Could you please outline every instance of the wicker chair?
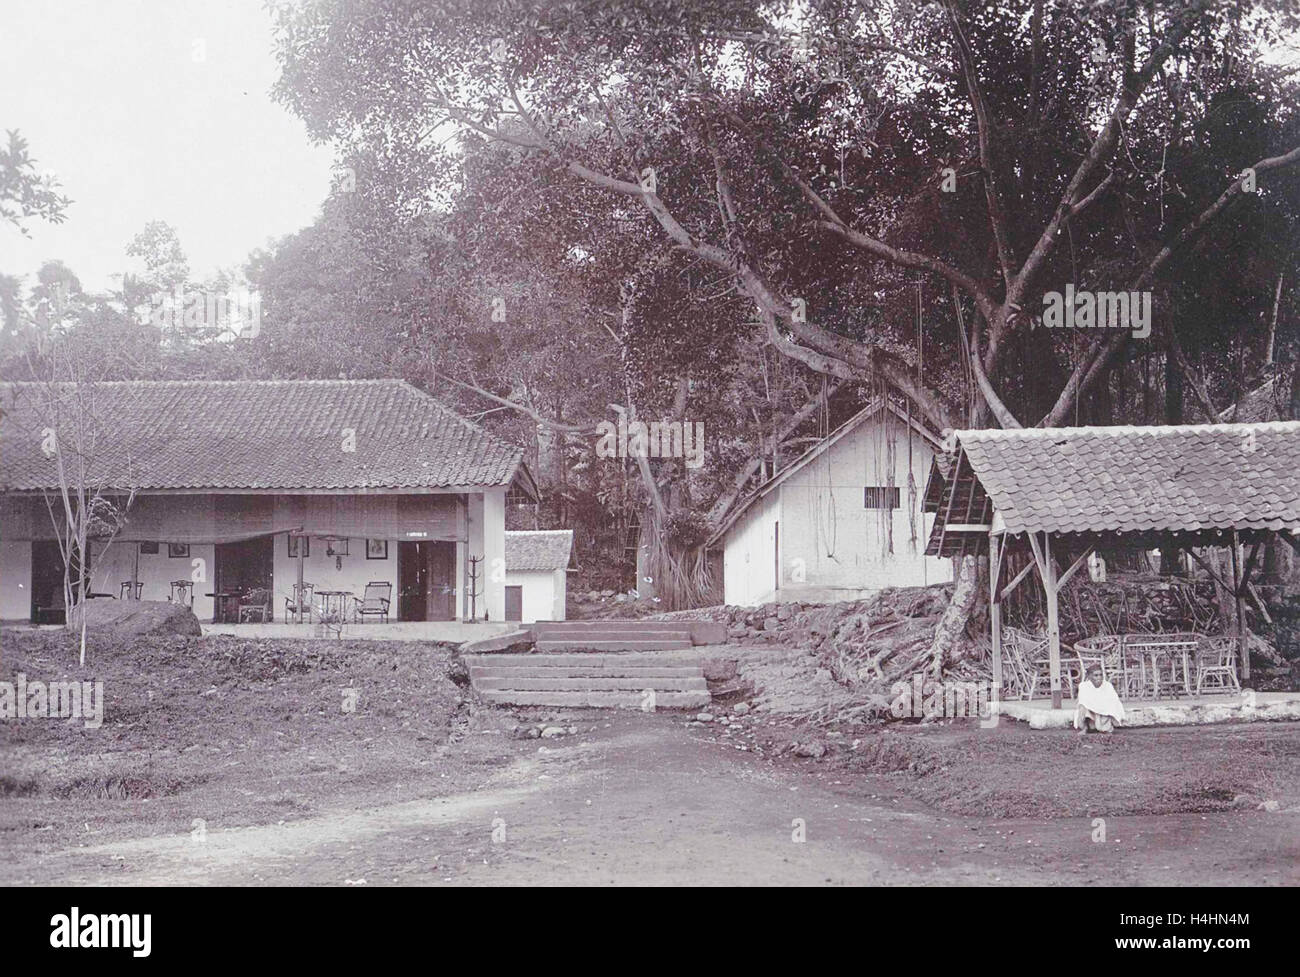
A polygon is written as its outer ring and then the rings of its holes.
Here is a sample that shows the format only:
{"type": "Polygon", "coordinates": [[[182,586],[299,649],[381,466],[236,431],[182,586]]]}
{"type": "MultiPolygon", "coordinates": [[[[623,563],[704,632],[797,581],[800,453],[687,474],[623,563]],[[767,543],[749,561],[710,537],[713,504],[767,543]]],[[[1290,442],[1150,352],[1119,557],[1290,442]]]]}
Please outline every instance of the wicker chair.
{"type": "Polygon", "coordinates": [[[1209,692],[1239,692],[1241,688],[1237,673],[1237,639],[1232,636],[1214,636],[1202,638],[1195,655],[1196,679],[1196,695],[1203,694],[1207,680],[1212,680],[1209,692]]]}
{"type": "Polygon", "coordinates": [[[373,581],[366,584],[362,598],[353,598],[354,604],[353,612],[354,620],[359,619],[363,621],[371,617],[377,617],[383,624],[388,621],[389,610],[391,599],[392,583],[385,581],[373,581]]]}
{"type": "Polygon", "coordinates": [[[293,584],[293,596],[284,598],[285,606],[285,623],[310,623],[313,609],[313,596],[314,584],[304,581],[300,589],[298,584],[293,584]]]}
{"type": "MultiPolygon", "coordinates": [[[[1049,691],[1051,687],[1050,642],[1046,635],[1029,633],[1013,627],[1005,627],[1003,633],[1004,658],[1007,649],[1011,649],[1015,664],[1022,672],[1021,684],[1028,687],[1026,698],[1032,699],[1040,679],[1049,691]]],[[[1060,661],[1060,673],[1071,698],[1075,696],[1076,680],[1079,676],[1080,664],[1063,654],[1060,661]]]]}
{"type": "Polygon", "coordinates": [[[255,620],[262,623],[272,620],[272,594],[270,590],[265,588],[252,588],[239,599],[237,620],[241,623],[255,620]]]}

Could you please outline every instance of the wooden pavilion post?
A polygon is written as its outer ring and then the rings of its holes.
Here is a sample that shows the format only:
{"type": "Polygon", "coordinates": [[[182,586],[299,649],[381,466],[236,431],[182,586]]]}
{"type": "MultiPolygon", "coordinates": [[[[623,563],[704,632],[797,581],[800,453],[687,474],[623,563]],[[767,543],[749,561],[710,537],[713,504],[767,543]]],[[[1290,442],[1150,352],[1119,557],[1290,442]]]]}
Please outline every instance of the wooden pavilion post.
{"type": "Polygon", "coordinates": [[[990,617],[992,662],[992,697],[994,702],[1000,701],[1002,685],[1002,626],[1001,619],[1002,611],[999,593],[999,582],[1002,546],[998,535],[990,531],[989,542],[990,617]]]}
{"type": "Polygon", "coordinates": [[[1233,586],[1234,612],[1234,628],[1236,639],[1238,660],[1241,671],[1241,678],[1244,682],[1250,680],[1250,663],[1245,631],[1243,592],[1245,588],[1245,576],[1242,569],[1241,548],[1238,532],[1234,528],[1231,545],[1231,565],[1233,586]]]}
{"type": "Polygon", "coordinates": [[[295,592],[294,604],[298,619],[298,623],[302,623],[302,604],[304,593],[304,551],[307,545],[306,537],[299,537],[299,543],[296,566],[297,576],[297,588],[295,592]]]}
{"type": "Polygon", "coordinates": [[[1047,628],[1049,644],[1049,667],[1053,710],[1062,708],[1062,699],[1060,665],[1060,641],[1057,573],[1051,550],[1050,533],[1044,531],[1042,544],[1043,562],[1043,579],[1047,608],[1047,628]]]}

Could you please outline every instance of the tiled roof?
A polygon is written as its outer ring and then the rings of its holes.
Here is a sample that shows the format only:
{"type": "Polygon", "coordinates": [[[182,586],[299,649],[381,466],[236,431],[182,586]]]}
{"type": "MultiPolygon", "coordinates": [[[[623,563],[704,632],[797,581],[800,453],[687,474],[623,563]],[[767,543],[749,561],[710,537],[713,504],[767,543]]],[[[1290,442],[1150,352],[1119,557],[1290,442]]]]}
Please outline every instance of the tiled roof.
{"type": "Polygon", "coordinates": [[[1300,421],[1275,423],[1148,427],[1123,426],[1049,429],[956,431],[960,449],[1010,533],[1043,531],[1065,533],[1300,529],[1300,421]]]}
{"type": "Polygon", "coordinates": [[[506,531],[505,536],[505,563],[507,570],[546,570],[565,569],[569,566],[573,537],[573,530],[552,530],[548,531],[506,531]]]}
{"type": "MultiPolygon", "coordinates": [[[[83,401],[97,420],[84,429],[94,432],[91,479],[110,487],[149,490],[316,490],[415,489],[509,485],[521,468],[522,450],[470,423],[433,398],[401,380],[312,380],[304,381],[131,381],[91,385],[83,401]]],[[[42,452],[42,432],[52,415],[41,385],[0,383],[0,490],[28,490],[57,487],[55,460],[42,452]]],[[[55,425],[62,442],[75,444],[74,426],[66,419],[55,425]]],[[[65,386],[61,410],[65,418],[73,400],[65,386]]]]}
{"type": "Polygon", "coordinates": [[[1255,423],[1277,421],[1283,418],[1283,410],[1289,406],[1291,383],[1289,372],[1284,371],[1267,380],[1254,389],[1242,395],[1239,401],[1219,414],[1219,421],[1230,422],[1255,423]]]}

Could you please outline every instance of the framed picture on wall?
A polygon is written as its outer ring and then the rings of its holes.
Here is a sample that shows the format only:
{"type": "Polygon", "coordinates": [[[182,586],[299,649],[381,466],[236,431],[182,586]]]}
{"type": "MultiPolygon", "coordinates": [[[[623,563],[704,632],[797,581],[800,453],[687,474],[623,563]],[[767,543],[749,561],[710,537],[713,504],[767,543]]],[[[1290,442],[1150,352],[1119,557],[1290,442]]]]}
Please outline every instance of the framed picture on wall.
{"type": "Polygon", "coordinates": [[[158,555],[160,550],[159,542],[139,542],[139,553],[143,555],[158,555]]]}
{"type": "Polygon", "coordinates": [[[187,543],[168,543],[168,554],[169,558],[189,558],[190,554],[190,545],[187,543]]]}
{"type": "Polygon", "coordinates": [[[349,538],[333,538],[327,540],[327,546],[326,555],[333,556],[349,556],[349,538]]]}
{"type": "Polygon", "coordinates": [[[298,536],[291,534],[287,536],[287,557],[296,559],[299,555],[299,547],[301,544],[302,550],[302,554],[304,558],[310,557],[310,536],[298,536]]]}
{"type": "Polygon", "coordinates": [[[366,539],[366,558],[370,560],[386,560],[388,557],[388,540],[384,539],[366,539]]]}

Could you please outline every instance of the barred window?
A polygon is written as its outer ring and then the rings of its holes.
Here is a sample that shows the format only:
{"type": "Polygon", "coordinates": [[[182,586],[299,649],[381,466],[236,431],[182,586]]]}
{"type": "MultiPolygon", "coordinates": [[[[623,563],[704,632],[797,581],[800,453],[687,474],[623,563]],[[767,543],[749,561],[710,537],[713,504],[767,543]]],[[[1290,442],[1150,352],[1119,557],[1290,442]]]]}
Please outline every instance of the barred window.
{"type": "Polygon", "coordinates": [[[898,487],[866,486],[864,490],[864,508],[871,509],[898,509],[900,505],[900,491],[898,487]]]}

